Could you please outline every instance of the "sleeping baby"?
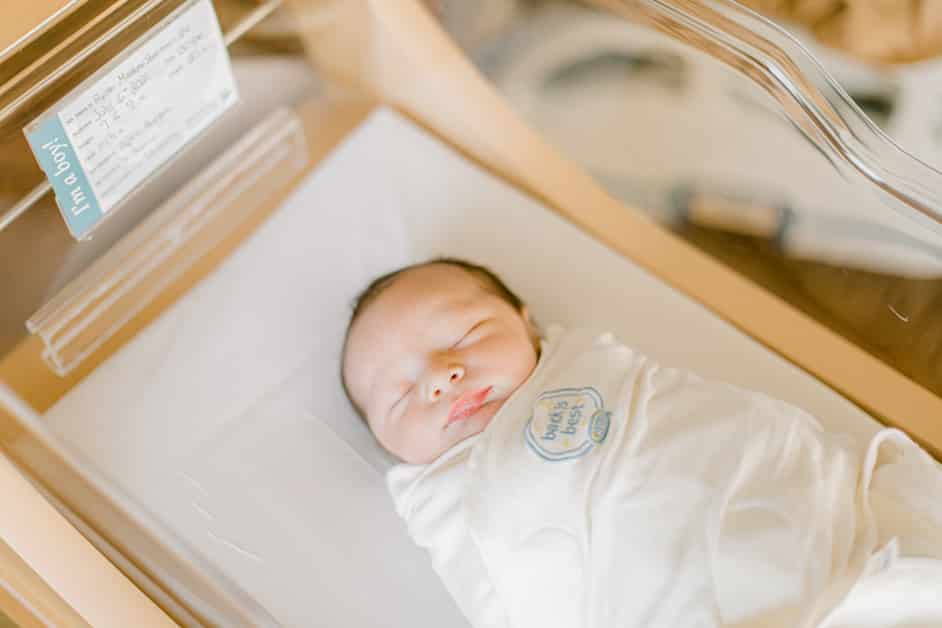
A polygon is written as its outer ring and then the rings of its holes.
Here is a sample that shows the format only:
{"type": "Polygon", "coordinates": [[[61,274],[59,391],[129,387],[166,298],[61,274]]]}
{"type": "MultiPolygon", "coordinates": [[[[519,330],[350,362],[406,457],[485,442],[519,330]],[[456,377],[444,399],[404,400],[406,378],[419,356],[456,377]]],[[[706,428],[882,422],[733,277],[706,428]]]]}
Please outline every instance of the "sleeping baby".
{"type": "Polygon", "coordinates": [[[553,327],[541,335],[523,303],[490,270],[448,258],[409,267],[375,280],[357,301],[344,346],[342,378],[348,396],[382,446],[401,461],[386,477],[397,509],[415,542],[429,551],[434,567],[467,619],[476,627],[809,627],[942,626],[942,473],[935,462],[898,430],[883,430],[864,451],[839,434],[826,433],[812,416],[787,403],[662,366],[623,345],[609,333],[553,327]]]}

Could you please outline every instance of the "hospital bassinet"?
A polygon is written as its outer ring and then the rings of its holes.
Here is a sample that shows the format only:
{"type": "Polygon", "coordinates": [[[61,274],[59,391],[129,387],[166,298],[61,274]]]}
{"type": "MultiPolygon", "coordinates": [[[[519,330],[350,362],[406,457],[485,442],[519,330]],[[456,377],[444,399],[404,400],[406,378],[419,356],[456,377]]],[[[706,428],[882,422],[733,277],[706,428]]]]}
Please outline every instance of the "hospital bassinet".
{"type": "MultiPolygon", "coordinates": [[[[882,421],[904,428],[937,456],[942,448],[942,401],[933,365],[942,350],[928,291],[902,291],[905,282],[938,282],[942,245],[940,174],[894,145],[794,39],[736,4],[722,0],[596,2],[600,8],[517,5],[505,26],[458,49],[419,3],[290,1],[275,20],[262,21],[279,2],[217,2],[223,32],[232,46],[242,102],[152,177],[87,241],[72,241],[23,142],[21,128],[162,19],[196,1],[94,2],[60,4],[10,40],[0,58],[6,228],[0,232],[3,301],[0,424],[3,486],[17,501],[0,516],[0,607],[22,622],[128,626],[174,621],[184,625],[461,625],[462,620],[421,553],[411,546],[384,490],[382,473],[390,464],[346,403],[335,374],[350,297],[370,278],[400,264],[441,254],[469,257],[493,267],[528,300],[539,321],[601,324],[660,361],[771,394],[806,408],[832,428],[865,440],[882,421]],[[795,276],[832,274],[822,284],[838,311],[801,299],[795,276]],[[250,57],[258,48],[297,51],[300,42],[306,61],[250,57]],[[875,297],[860,293],[861,276],[892,286],[875,297]],[[906,371],[906,349],[923,352],[928,369],[906,371]],[[886,333],[886,317],[916,331],[886,333]],[[840,324],[842,310],[873,325],[840,324]],[[873,332],[894,339],[873,350],[873,332]]],[[[448,25],[448,3],[432,3],[448,25]]]]}

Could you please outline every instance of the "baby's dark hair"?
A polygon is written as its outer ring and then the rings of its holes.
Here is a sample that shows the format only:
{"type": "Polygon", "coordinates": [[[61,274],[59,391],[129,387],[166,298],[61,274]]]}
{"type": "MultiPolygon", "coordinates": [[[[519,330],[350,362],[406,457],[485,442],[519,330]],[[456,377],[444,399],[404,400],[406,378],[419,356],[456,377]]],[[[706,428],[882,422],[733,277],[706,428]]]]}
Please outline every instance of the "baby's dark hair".
{"type": "Polygon", "coordinates": [[[488,268],[461,259],[446,257],[439,257],[431,260],[410,265],[385,274],[375,279],[354,299],[352,314],[347,329],[347,333],[361,313],[401,275],[409,271],[437,264],[451,265],[467,271],[493,291],[495,295],[503,299],[516,310],[520,311],[524,305],[523,301],[507,287],[501,279],[488,268]]]}
{"type": "Polygon", "coordinates": [[[340,370],[341,383],[348,399],[361,417],[365,420],[364,413],[350,394],[344,374],[346,347],[353,324],[366,309],[372,303],[401,275],[409,271],[437,264],[449,265],[463,269],[480,281],[497,296],[505,301],[519,312],[523,310],[525,303],[493,272],[487,268],[462,259],[447,257],[439,257],[426,261],[406,266],[383,275],[375,279],[353,300],[351,317],[348,323],[342,347],[340,370]]]}

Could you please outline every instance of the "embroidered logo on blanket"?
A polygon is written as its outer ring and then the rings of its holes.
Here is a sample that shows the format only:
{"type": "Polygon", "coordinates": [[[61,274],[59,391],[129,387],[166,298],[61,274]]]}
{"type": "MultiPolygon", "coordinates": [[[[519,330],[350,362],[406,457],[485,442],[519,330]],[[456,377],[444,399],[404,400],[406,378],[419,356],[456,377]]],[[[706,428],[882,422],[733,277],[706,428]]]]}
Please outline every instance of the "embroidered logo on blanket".
{"type": "Polygon", "coordinates": [[[604,410],[604,405],[601,395],[592,387],[560,389],[543,393],[535,401],[532,414],[525,427],[525,441],[536,454],[549,461],[561,461],[580,457],[605,440],[610,426],[610,412],[604,410]]]}

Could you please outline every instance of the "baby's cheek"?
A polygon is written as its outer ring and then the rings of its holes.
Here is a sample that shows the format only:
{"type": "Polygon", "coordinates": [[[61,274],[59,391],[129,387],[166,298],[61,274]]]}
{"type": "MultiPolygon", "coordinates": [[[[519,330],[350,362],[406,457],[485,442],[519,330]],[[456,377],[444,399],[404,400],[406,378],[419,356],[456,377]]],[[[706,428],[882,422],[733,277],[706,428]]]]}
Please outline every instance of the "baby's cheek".
{"type": "Polygon", "coordinates": [[[487,349],[487,363],[503,372],[503,374],[515,377],[526,376],[535,364],[536,360],[535,352],[527,339],[513,336],[504,338],[503,342],[495,343],[487,349]]]}
{"type": "Polygon", "coordinates": [[[418,444],[411,428],[411,427],[404,416],[393,425],[386,428],[382,436],[381,441],[388,450],[398,457],[405,459],[415,456],[418,444]]]}
{"type": "Polygon", "coordinates": [[[431,461],[440,453],[448,447],[445,431],[437,428],[434,423],[432,417],[424,416],[422,417],[414,417],[398,436],[402,448],[410,453],[415,457],[431,461]]]}
{"type": "Polygon", "coordinates": [[[515,384],[518,386],[526,380],[535,368],[537,361],[535,352],[521,350],[515,363],[514,374],[515,384]]]}

